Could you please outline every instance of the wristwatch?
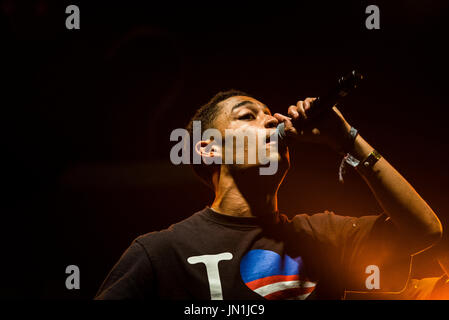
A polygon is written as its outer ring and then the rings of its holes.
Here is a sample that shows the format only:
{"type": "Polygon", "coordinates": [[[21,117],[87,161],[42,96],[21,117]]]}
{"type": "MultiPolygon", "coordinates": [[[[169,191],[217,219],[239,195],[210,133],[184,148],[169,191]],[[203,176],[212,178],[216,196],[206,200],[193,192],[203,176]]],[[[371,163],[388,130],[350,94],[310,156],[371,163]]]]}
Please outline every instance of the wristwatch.
{"type": "Polygon", "coordinates": [[[382,157],[377,151],[378,150],[374,150],[360,163],[366,168],[373,167],[376,162],[382,157]]]}
{"type": "Polygon", "coordinates": [[[365,159],[361,161],[356,158],[350,154],[348,153],[345,157],[345,162],[351,166],[355,168],[362,166],[365,168],[373,167],[376,162],[382,157],[378,151],[374,149],[365,159]]]}

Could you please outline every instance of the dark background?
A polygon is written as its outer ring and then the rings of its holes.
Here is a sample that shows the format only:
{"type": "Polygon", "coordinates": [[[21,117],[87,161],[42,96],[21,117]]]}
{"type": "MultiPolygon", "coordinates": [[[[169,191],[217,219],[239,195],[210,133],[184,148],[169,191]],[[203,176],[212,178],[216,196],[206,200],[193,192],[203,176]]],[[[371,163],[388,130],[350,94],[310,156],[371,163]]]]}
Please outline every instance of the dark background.
{"type": "MultiPolygon", "coordinates": [[[[349,122],[401,172],[439,215],[444,225],[448,224],[448,130],[446,125],[448,57],[446,25],[449,2],[445,1],[328,1],[262,2],[213,1],[198,3],[154,2],[62,1],[39,0],[24,2],[2,0],[0,4],[1,32],[1,180],[1,265],[0,298],[23,298],[91,299],[110,269],[134,238],[141,234],[161,229],[189,216],[211,202],[213,194],[196,179],[188,166],[173,166],[169,158],[171,130],[185,126],[197,107],[206,102],[219,90],[234,88],[250,93],[269,106],[273,112],[286,112],[288,106],[305,97],[320,95],[341,75],[355,68],[365,75],[366,81],[344,104],[342,111],[349,122]],[[65,267],[72,263],[80,267],[82,289],[69,291],[65,287],[65,267]],[[70,4],[78,4],[81,14],[81,30],[66,30],[65,7],[70,4]],[[380,8],[381,30],[366,30],[365,7],[376,3],[380,8]]],[[[340,157],[325,147],[305,145],[292,151],[292,168],[280,192],[280,210],[289,215],[331,210],[339,214],[358,216],[380,212],[380,208],[361,178],[350,170],[343,185],[338,182],[337,173],[340,157]]],[[[414,277],[436,276],[442,273],[429,251],[415,256],[414,277]]]]}

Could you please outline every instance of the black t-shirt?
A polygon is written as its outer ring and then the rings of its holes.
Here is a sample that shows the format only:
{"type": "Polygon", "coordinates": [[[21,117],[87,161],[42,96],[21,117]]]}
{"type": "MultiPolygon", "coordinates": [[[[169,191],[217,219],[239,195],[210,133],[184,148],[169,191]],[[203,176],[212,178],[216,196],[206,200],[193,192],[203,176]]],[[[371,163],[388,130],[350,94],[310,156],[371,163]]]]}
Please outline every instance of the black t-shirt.
{"type": "Polygon", "coordinates": [[[341,299],[345,289],[389,291],[402,289],[406,282],[411,256],[401,249],[398,234],[387,215],[356,217],[341,216],[328,212],[310,215],[300,214],[289,219],[284,215],[275,216],[269,223],[255,217],[237,217],[220,214],[207,207],[188,218],[161,231],[148,233],[135,239],[110,272],[98,292],[96,299],[198,299],[202,300],[281,299],[341,299]]]}

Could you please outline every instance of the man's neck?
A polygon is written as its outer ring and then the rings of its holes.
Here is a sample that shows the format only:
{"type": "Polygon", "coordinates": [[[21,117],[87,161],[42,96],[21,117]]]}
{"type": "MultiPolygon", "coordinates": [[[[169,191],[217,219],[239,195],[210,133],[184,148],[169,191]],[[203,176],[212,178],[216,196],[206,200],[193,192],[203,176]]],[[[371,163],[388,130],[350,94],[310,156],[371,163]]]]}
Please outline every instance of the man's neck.
{"type": "Polygon", "coordinates": [[[256,216],[260,217],[265,216],[270,216],[278,211],[277,204],[277,190],[269,189],[268,186],[265,190],[262,183],[261,185],[256,182],[251,183],[254,187],[253,192],[246,192],[242,193],[242,188],[238,187],[235,181],[231,176],[225,175],[221,175],[215,193],[215,198],[211,208],[216,212],[228,215],[242,217],[249,217],[256,216]]]}

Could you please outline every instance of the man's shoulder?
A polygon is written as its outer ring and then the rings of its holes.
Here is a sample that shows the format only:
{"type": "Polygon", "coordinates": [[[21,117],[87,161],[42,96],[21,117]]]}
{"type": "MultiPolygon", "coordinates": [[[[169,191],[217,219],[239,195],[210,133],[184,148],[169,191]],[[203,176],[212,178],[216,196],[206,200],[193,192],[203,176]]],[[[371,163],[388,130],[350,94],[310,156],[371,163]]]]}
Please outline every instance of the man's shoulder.
{"type": "Polygon", "coordinates": [[[386,214],[380,214],[366,215],[358,217],[338,214],[332,211],[326,210],[324,212],[312,213],[302,213],[294,215],[291,219],[292,222],[296,224],[304,224],[308,225],[319,224],[330,224],[335,225],[357,224],[369,222],[381,221],[388,220],[386,214]]]}
{"type": "Polygon", "coordinates": [[[337,214],[332,211],[326,211],[312,214],[305,213],[297,214],[291,218],[291,222],[295,231],[309,235],[317,240],[329,241],[336,244],[341,239],[364,234],[369,232],[380,218],[380,216],[376,215],[357,217],[337,214]]]}
{"type": "Polygon", "coordinates": [[[325,210],[324,212],[310,213],[300,213],[295,215],[291,218],[291,222],[295,224],[299,224],[299,225],[303,224],[307,225],[319,223],[337,223],[341,222],[344,223],[349,220],[354,219],[354,217],[347,216],[336,214],[332,211],[325,210]]]}

